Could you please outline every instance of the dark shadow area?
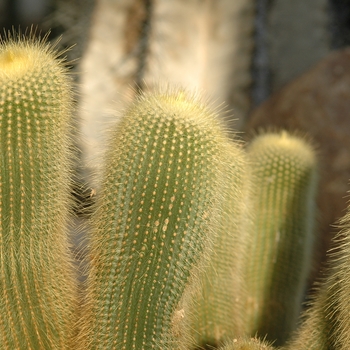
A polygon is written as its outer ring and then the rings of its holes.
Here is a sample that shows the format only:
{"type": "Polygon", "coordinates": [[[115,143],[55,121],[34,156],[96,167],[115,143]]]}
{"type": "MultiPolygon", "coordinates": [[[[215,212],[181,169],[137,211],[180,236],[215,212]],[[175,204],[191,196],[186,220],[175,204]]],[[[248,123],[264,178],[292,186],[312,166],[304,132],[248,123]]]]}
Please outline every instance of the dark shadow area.
{"type": "Polygon", "coordinates": [[[350,45],[350,0],[329,0],[330,18],[331,16],[330,24],[331,40],[331,44],[333,49],[338,49],[350,45]]]}

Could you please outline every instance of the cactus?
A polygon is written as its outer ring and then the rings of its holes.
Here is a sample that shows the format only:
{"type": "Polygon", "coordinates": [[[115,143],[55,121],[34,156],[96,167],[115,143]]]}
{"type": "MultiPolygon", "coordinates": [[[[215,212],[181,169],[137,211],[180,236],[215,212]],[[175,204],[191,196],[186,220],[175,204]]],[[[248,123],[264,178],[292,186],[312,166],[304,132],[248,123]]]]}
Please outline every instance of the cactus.
{"type": "Polygon", "coordinates": [[[233,143],[228,158],[230,165],[227,170],[226,188],[223,192],[223,198],[221,202],[221,214],[213,247],[209,261],[201,276],[201,287],[194,296],[193,305],[191,328],[195,342],[198,346],[218,346],[225,340],[234,338],[238,334],[244,334],[245,326],[243,297],[245,290],[243,277],[244,265],[250,238],[249,229],[251,222],[251,214],[249,210],[249,203],[251,185],[247,175],[247,167],[245,153],[233,143]]]}
{"type": "Polygon", "coordinates": [[[187,316],[182,297],[183,292],[192,275],[193,267],[197,266],[210,245],[210,235],[218,212],[217,208],[221,193],[223,171],[227,166],[226,162],[229,142],[224,130],[214,114],[197,100],[181,92],[167,92],[144,93],[130,107],[114,132],[109,142],[109,150],[105,158],[105,172],[96,202],[96,210],[92,218],[91,251],[91,271],[88,278],[88,300],[82,321],[82,349],[186,349],[181,323],[186,321],[187,316]]]}
{"type": "Polygon", "coordinates": [[[8,39],[0,42],[0,199],[0,339],[1,349],[69,349],[74,324],[75,286],[75,278],[69,253],[68,241],[66,232],[69,214],[70,161],[71,157],[70,144],[72,101],[72,92],[70,79],[62,62],[57,59],[57,53],[44,40],[26,39],[9,35],[8,39]]]}
{"type": "Polygon", "coordinates": [[[255,218],[253,244],[250,248],[250,256],[247,262],[246,278],[248,287],[247,304],[247,310],[248,316],[247,325],[251,335],[259,334],[278,345],[282,345],[290,335],[296,326],[301,307],[312,256],[315,191],[317,179],[315,152],[303,139],[284,132],[278,133],[268,133],[258,136],[252,141],[247,150],[252,169],[252,175],[255,186],[254,210],[257,214],[255,218]]]}
{"type": "MultiPolygon", "coordinates": [[[[193,350],[193,346],[220,346],[221,350],[270,350],[274,348],[264,340],[273,341],[278,346],[286,341],[296,325],[312,255],[314,203],[317,175],[315,151],[304,140],[284,132],[259,136],[248,145],[247,154],[236,141],[232,142],[215,113],[198,99],[180,90],[142,93],[126,112],[109,139],[109,150],[103,157],[105,166],[90,224],[87,291],[77,320],[77,287],[66,232],[71,210],[74,204],[70,197],[72,165],[72,90],[66,69],[54,49],[43,40],[10,36],[0,42],[0,274],[0,349],[82,349],[193,350]]],[[[300,328],[281,350],[344,350],[350,348],[349,323],[349,210],[342,222],[343,228],[339,236],[340,248],[335,254],[328,278],[323,281],[300,328]]]]}

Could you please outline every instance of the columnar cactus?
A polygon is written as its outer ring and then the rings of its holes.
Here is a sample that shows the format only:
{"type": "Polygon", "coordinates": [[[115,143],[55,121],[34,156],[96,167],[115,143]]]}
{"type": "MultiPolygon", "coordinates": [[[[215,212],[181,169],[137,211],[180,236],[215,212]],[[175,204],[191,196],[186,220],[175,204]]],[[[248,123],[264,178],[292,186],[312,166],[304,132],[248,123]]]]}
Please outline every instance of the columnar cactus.
{"type": "Polygon", "coordinates": [[[73,329],[75,310],[75,279],[69,254],[67,235],[67,222],[69,215],[70,164],[71,154],[70,146],[72,97],[71,83],[63,64],[57,58],[57,53],[43,40],[11,38],[0,43],[0,239],[0,339],[1,349],[69,349],[73,329]]]}
{"type": "Polygon", "coordinates": [[[247,324],[252,336],[257,333],[278,345],[284,343],[296,326],[301,306],[308,274],[311,264],[314,236],[313,228],[314,224],[314,209],[316,183],[317,177],[315,152],[304,140],[284,132],[279,133],[267,133],[256,137],[248,147],[248,158],[251,164],[253,181],[255,185],[253,210],[256,214],[250,255],[247,261],[247,272],[246,279],[248,284],[247,305],[248,319],[247,324]]]}
{"type": "Polygon", "coordinates": [[[105,171],[101,188],[97,190],[96,209],[92,219],[91,247],[90,260],[91,271],[88,277],[88,300],[82,320],[81,349],[187,349],[181,325],[188,317],[182,295],[187,283],[191,278],[193,268],[199,264],[203,255],[210,245],[212,227],[217,220],[218,207],[223,185],[223,169],[227,168],[229,141],[215,114],[197,100],[181,92],[145,93],[134,102],[118,125],[109,142],[109,150],[105,158],[105,171]]]}
{"type": "Polygon", "coordinates": [[[244,266],[248,253],[249,241],[251,237],[251,212],[249,207],[251,186],[250,180],[247,176],[247,167],[245,153],[233,142],[228,158],[230,164],[226,171],[227,177],[225,184],[226,188],[222,195],[220,220],[216,229],[216,234],[212,251],[207,266],[203,269],[200,282],[201,287],[194,296],[191,327],[196,346],[217,346],[223,342],[245,332],[245,319],[244,298],[245,294],[244,275],[244,266]]]}
{"type": "MultiPolygon", "coordinates": [[[[91,219],[86,296],[77,321],[77,303],[76,278],[69,252],[67,225],[73,203],[70,198],[72,149],[71,140],[72,89],[66,70],[53,49],[44,41],[10,37],[0,44],[0,348],[6,350],[97,349],[144,350],[193,350],[192,346],[222,346],[220,350],[271,350],[272,346],[262,340],[248,337],[257,335],[279,345],[285,342],[297,323],[312,253],[315,188],[317,181],[316,153],[306,142],[285,132],[258,136],[249,146],[245,155],[238,142],[232,142],[214,112],[197,98],[182,91],[161,90],[141,94],[125,113],[108,140],[108,151],[104,156],[104,168],[91,219]]],[[[305,316],[306,321],[294,337],[281,350],[344,350],[350,348],[349,293],[350,277],[348,212],[343,221],[342,241],[331,272],[305,316]]]]}

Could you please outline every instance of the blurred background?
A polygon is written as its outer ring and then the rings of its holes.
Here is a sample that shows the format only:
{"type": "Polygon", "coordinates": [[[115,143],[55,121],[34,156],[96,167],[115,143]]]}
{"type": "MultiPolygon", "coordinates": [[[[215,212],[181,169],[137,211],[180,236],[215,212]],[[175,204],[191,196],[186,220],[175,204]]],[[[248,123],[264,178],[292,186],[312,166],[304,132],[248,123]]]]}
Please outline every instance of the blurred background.
{"type": "Polygon", "coordinates": [[[80,143],[83,179],[93,188],[97,180],[90,176],[98,169],[104,145],[104,132],[139,91],[159,84],[180,86],[193,91],[199,91],[216,106],[225,106],[219,111],[233,129],[242,133],[242,137],[247,139],[260,130],[284,128],[300,133],[311,139],[319,153],[320,172],[318,228],[313,280],[326,260],[332,238],[338,230],[338,219],[343,216],[348,201],[347,194],[350,175],[350,78],[350,17],[350,0],[84,0],[0,0],[0,21],[1,33],[33,25],[43,33],[51,30],[49,41],[61,36],[61,48],[72,47],[68,54],[77,84],[77,118],[84,141],[80,143]]]}
{"type": "MultiPolygon", "coordinates": [[[[251,73],[254,77],[251,91],[252,107],[259,105],[275,90],[304,71],[323,57],[331,50],[346,47],[350,41],[350,0],[297,0],[292,2],[285,0],[241,0],[236,1],[255,4],[254,29],[255,44],[251,69],[251,73]],[[305,42],[305,49],[289,56],[291,49],[283,53],[285,45],[294,45],[290,40],[305,42]],[[279,54],[284,62],[278,62],[290,68],[285,72],[283,77],[277,77],[272,65],[277,59],[279,54]],[[300,56],[298,63],[295,56],[300,56]]],[[[51,39],[64,34],[63,45],[69,46],[79,42],[79,47],[73,48],[75,57],[81,57],[83,50],[82,44],[87,38],[90,19],[94,7],[98,0],[0,0],[0,28],[4,28],[1,32],[19,28],[23,29],[29,26],[34,25],[44,32],[51,30],[51,39]]],[[[130,3],[137,3],[142,7],[148,2],[156,4],[158,0],[131,0],[130,3]]],[[[191,0],[201,6],[210,1],[200,0],[195,1],[191,0]]],[[[120,1],[123,7],[124,1],[120,1]]],[[[178,0],[179,4],[184,1],[178,0]]]]}

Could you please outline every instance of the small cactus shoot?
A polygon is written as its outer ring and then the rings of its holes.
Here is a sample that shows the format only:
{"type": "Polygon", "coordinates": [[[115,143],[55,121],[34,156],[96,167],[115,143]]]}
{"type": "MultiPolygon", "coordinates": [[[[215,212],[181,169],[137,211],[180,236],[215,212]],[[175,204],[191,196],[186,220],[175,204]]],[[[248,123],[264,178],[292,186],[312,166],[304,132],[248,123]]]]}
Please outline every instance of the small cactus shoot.
{"type": "Polygon", "coordinates": [[[300,312],[313,252],[315,211],[315,196],[317,184],[317,169],[315,152],[308,142],[301,138],[283,131],[279,133],[268,133],[257,136],[250,144],[247,149],[254,185],[253,210],[255,214],[254,234],[247,264],[247,306],[249,334],[254,337],[256,333],[262,337],[274,342],[275,345],[282,345],[295,329],[300,312]]]}
{"type": "Polygon", "coordinates": [[[233,339],[224,346],[219,348],[219,350],[274,350],[273,346],[268,344],[264,341],[254,338],[240,338],[236,339],[233,339]]]}

